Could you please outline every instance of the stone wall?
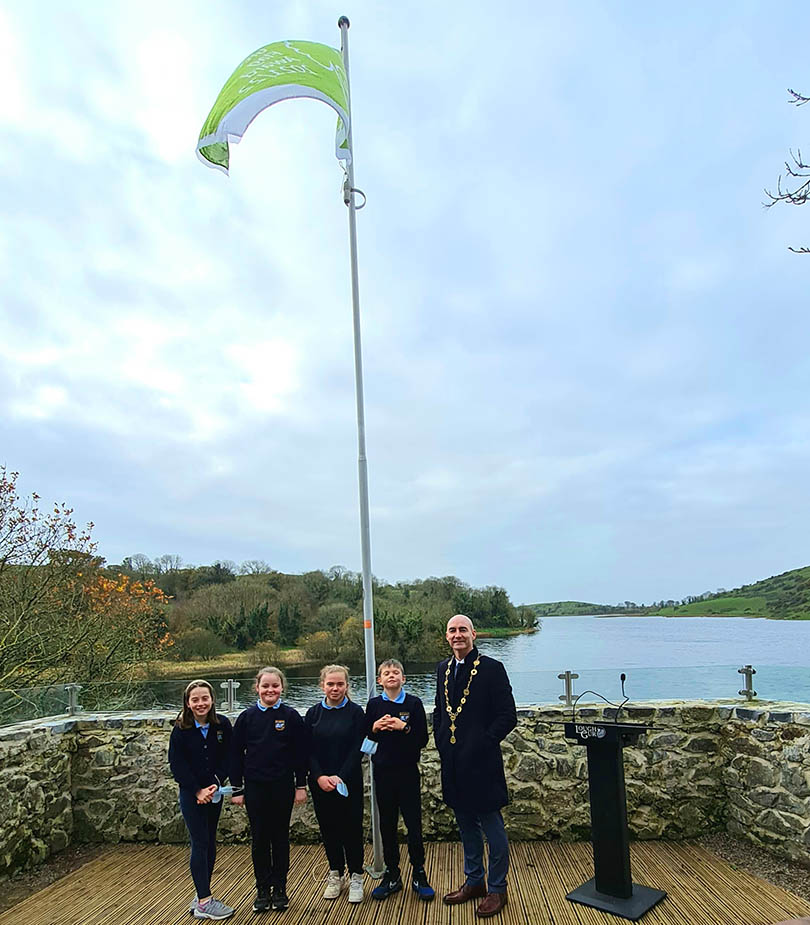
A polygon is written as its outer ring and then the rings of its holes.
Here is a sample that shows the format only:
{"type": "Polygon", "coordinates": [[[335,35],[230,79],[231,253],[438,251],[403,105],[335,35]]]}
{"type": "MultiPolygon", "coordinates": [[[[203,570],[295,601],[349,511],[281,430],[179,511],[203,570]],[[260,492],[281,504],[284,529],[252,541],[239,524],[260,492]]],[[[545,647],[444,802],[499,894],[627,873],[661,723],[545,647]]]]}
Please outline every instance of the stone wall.
{"type": "Polygon", "coordinates": [[[727,830],[738,837],[746,838],[772,851],[810,866],[810,714],[806,705],[800,713],[796,705],[786,705],[786,709],[739,709],[722,730],[724,754],[728,757],[721,772],[727,801],[727,830]]]}
{"type": "MultiPolygon", "coordinates": [[[[752,709],[729,703],[699,702],[656,702],[627,709],[627,720],[649,723],[654,727],[638,745],[624,749],[629,827],[634,838],[679,838],[725,829],[810,865],[810,706],[773,704],[752,709]]],[[[0,729],[0,872],[21,866],[76,842],[185,841],[186,834],[165,756],[174,715],[159,713],[91,714],[64,721],[29,723],[0,729]]],[[[502,745],[512,801],[505,814],[508,831],[513,839],[589,839],[590,830],[585,749],[565,741],[562,723],[568,716],[561,705],[519,709],[519,725],[502,745]]],[[[423,756],[423,821],[427,839],[457,838],[453,815],[441,801],[438,756],[430,743],[423,756]]],[[[222,841],[242,840],[248,837],[245,810],[227,804],[218,830],[222,841]]],[[[319,841],[310,803],[294,812],[292,834],[296,841],[319,841]]],[[[603,719],[602,709],[583,706],[577,716],[584,721],[603,719]]]]}
{"type": "Polygon", "coordinates": [[[72,753],[75,737],[71,723],[54,722],[43,724],[24,724],[0,730],[0,872],[16,869],[42,859],[69,846],[73,835],[73,816],[70,786],[72,753]]]}

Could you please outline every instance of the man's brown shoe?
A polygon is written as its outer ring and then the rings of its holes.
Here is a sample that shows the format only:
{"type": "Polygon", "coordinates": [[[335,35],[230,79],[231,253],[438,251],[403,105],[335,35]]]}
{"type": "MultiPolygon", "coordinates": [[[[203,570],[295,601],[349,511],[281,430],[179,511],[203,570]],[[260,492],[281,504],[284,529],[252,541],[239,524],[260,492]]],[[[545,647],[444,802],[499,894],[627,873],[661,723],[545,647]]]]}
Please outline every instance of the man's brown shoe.
{"type": "Polygon", "coordinates": [[[443,903],[450,905],[462,904],[470,900],[488,896],[484,884],[472,885],[465,883],[462,887],[443,896],[443,903]]]}
{"type": "Polygon", "coordinates": [[[507,902],[507,897],[506,893],[493,893],[489,892],[479,905],[477,909],[477,916],[484,918],[494,916],[502,911],[507,902]]]}

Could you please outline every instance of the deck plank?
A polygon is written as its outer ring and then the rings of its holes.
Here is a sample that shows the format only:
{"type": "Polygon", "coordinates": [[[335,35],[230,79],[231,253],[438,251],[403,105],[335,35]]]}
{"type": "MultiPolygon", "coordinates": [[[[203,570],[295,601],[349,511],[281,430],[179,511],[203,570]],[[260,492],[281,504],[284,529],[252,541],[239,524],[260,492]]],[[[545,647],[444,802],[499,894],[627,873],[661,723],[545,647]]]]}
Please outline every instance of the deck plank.
{"type": "MultiPolygon", "coordinates": [[[[188,849],[182,846],[124,845],[113,848],[0,915],[2,925],[189,925],[188,905],[193,894],[188,868],[188,849]]],[[[736,869],[694,843],[637,842],[631,848],[634,881],[666,890],[669,896],[644,917],[645,925],[765,925],[810,915],[810,902],[736,869]]],[[[429,843],[426,865],[438,898],[432,903],[421,903],[410,889],[410,866],[403,846],[401,864],[405,889],[382,903],[371,900],[370,892],[376,882],[366,878],[366,899],[362,904],[348,905],[345,892],[333,903],[322,898],[326,866],[321,846],[292,846],[288,892],[290,899],[287,921],[311,925],[477,925],[475,902],[453,907],[443,906],[440,896],[462,884],[462,852],[458,843],[429,843]]],[[[621,921],[602,912],[567,901],[564,895],[592,875],[591,849],[588,843],[535,842],[512,845],[509,902],[497,925],[604,925],[621,921]]],[[[252,908],[254,889],[249,847],[220,846],[215,877],[215,894],[236,908],[233,925],[257,924],[252,908]]]]}

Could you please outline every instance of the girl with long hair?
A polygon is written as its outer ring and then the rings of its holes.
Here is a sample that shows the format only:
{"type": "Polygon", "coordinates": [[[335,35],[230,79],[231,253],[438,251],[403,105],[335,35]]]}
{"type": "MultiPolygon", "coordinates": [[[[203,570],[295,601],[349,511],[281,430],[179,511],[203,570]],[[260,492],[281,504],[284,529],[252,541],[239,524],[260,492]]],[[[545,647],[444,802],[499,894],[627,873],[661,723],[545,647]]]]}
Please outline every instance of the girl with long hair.
{"type": "Polygon", "coordinates": [[[198,679],[188,683],[183,695],[183,706],[171,733],[169,747],[169,762],[172,774],[179,785],[179,804],[191,841],[190,868],[196,892],[189,910],[197,919],[222,920],[234,915],[234,910],[212,896],[211,882],[216,856],[216,831],[222,807],[221,798],[217,799],[219,788],[228,776],[231,757],[232,728],[228,718],[216,712],[214,690],[206,680],[198,679]]]}

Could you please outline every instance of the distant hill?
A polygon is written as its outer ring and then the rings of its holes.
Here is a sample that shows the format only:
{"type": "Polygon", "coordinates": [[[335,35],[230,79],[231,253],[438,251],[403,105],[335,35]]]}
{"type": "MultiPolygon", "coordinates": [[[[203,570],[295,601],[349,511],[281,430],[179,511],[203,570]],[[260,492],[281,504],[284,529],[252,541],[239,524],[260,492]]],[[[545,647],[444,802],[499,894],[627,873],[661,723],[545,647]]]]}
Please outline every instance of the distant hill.
{"type": "Polygon", "coordinates": [[[673,607],[664,607],[654,612],[663,615],[713,615],[762,616],[777,619],[810,619],[810,566],[783,573],[739,588],[673,607]]]}
{"type": "Polygon", "coordinates": [[[702,594],[682,602],[662,602],[649,606],[599,604],[571,601],[548,602],[528,605],[539,616],[590,615],[612,613],[643,615],[694,616],[756,616],[777,619],[810,619],[810,566],[783,573],[733,590],[702,594]]]}
{"type": "Polygon", "coordinates": [[[528,605],[538,616],[554,616],[593,615],[618,612],[615,605],[601,604],[573,601],[539,603],[528,605]]]}

